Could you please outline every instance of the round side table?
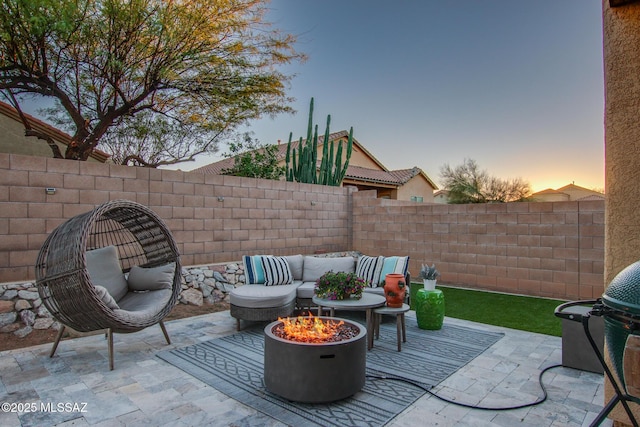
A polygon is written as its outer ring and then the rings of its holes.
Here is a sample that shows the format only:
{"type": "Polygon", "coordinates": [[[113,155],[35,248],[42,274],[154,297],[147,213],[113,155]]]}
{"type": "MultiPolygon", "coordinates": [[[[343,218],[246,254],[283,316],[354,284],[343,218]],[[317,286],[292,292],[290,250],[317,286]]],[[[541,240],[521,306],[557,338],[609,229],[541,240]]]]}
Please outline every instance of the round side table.
{"type": "Polygon", "coordinates": [[[418,326],[420,329],[431,330],[438,330],[442,328],[445,311],[445,302],[444,295],[441,290],[437,289],[433,290],[419,289],[416,294],[415,308],[418,326]]]}
{"type": "Polygon", "coordinates": [[[401,350],[401,342],[406,342],[406,337],[405,314],[410,308],[408,304],[403,304],[402,307],[397,308],[385,307],[374,309],[375,338],[379,338],[379,330],[381,321],[381,317],[383,314],[390,315],[396,315],[397,341],[397,346],[399,353],[401,350]]]}

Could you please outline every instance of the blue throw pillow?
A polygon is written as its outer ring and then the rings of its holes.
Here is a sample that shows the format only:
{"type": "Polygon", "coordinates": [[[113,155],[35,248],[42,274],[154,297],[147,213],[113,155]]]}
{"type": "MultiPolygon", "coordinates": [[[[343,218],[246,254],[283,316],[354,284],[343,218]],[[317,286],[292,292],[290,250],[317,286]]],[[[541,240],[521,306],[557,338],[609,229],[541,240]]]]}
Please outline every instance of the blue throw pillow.
{"type": "Polygon", "coordinates": [[[409,260],[409,256],[403,257],[395,256],[390,257],[384,257],[382,268],[379,279],[379,285],[382,285],[383,281],[385,280],[386,274],[394,273],[406,275],[408,268],[409,260]]]}
{"type": "Polygon", "coordinates": [[[264,271],[262,260],[263,255],[246,256],[246,254],[243,258],[243,264],[245,272],[245,284],[264,284],[265,280],[264,271]]]}

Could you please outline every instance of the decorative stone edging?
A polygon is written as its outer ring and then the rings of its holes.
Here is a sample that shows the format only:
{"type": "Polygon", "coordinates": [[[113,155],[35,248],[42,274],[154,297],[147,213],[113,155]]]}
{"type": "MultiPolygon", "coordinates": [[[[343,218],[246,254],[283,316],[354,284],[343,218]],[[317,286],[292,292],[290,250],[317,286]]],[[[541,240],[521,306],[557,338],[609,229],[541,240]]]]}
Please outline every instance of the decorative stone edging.
{"type": "MultiPolygon", "coordinates": [[[[0,284],[0,333],[11,333],[21,338],[27,336],[34,330],[60,329],[59,323],[53,319],[41,300],[35,282],[24,283],[0,284]]],[[[242,262],[230,262],[232,263],[182,267],[182,290],[177,303],[197,305],[210,304],[227,300],[229,292],[237,286],[243,285],[245,281],[244,268],[242,262]]],[[[349,251],[313,255],[318,257],[359,256],[358,252],[349,251]]]]}

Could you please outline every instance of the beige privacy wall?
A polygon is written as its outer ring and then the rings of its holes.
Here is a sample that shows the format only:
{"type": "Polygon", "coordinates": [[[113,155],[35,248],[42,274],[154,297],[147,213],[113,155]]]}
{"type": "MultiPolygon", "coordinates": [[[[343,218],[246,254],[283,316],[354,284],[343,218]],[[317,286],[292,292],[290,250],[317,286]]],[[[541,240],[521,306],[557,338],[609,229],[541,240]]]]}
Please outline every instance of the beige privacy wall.
{"type": "Polygon", "coordinates": [[[604,202],[576,202],[457,205],[423,204],[375,198],[375,192],[304,184],[80,162],[35,157],[0,154],[0,283],[32,280],[34,265],[39,249],[47,235],[64,220],[111,199],[128,199],[147,205],[164,219],[176,239],[184,266],[239,261],[244,254],[307,254],[353,250],[372,255],[410,255],[410,272],[416,277],[422,262],[435,263],[442,274],[441,281],[470,287],[570,299],[597,298],[602,292],[604,248],[604,202]],[[55,195],[46,195],[46,187],[56,188],[55,195]]]}
{"type": "Polygon", "coordinates": [[[100,203],[116,199],[128,199],[148,206],[165,221],[177,241],[183,265],[195,265],[240,260],[243,254],[306,254],[348,250],[351,245],[349,189],[274,181],[102,164],[26,156],[0,154],[0,283],[26,280],[34,278],[34,266],[38,251],[47,235],[65,219],[90,210],[100,203]],[[55,194],[48,196],[44,190],[55,187],[55,194]]]}
{"type": "Polygon", "coordinates": [[[355,249],[365,254],[410,255],[410,270],[415,278],[422,263],[435,264],[442,275],[440,281],[475,288],[572,300],[598,298],[603,290],[604,234],[604,201],[572,202],[548,202],[464,205],[422,204],[376,199],[372,192],[354,193],[353,224],[353,243],[355,249]]]}

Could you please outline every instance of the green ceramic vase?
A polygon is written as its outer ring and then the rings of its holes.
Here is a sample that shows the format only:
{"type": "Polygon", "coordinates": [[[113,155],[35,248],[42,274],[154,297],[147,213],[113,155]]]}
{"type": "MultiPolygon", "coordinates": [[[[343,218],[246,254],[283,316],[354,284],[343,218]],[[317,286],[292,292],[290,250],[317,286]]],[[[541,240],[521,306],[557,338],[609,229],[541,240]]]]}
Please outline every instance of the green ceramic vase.
{"type": "Polygon", "coordinates": [[[440,289],[432,290],[420,289],[416,292],[415,301],[415,307],[418,326],[420,329],[431,330],[438,330],[442,328],[445,312],[445,302],[444,295],[440,289]]]}

